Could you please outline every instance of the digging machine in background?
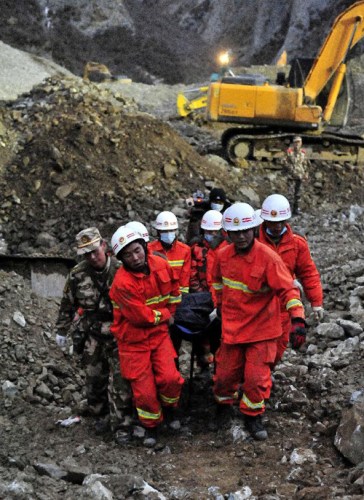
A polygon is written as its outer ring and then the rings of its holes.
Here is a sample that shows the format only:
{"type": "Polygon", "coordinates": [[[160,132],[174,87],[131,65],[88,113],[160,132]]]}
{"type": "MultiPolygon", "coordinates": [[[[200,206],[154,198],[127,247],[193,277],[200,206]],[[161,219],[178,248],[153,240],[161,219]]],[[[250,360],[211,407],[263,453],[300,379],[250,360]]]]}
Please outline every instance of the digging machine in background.
{"type": "Polygon", "coordinates": [[[206,103],[206,106],[195,106],[195,100],[184,99],[181,95],[176,99],[180,116],[188,116],[194,109],[203,107],[207,121],[222,130],[222,144],[227,156],[232,163],[237,164],[242,160],[251,159],[272,159],[282,157],[294,134],[301,134],[308,155],[311,159],[332,160],[341,162],[348,161],[358,164],[364,163],[364,140],[362,136],[350,133],[344,129],[350,112],[351,96],[347,77],[347,60],[349,52],[364,37],[364,1],[358,1],[337,17],[322,47],[314,60],[300,59],[293,62],[290,72],[287,78],[282,72],[278,73],[276,82],[272,83],[262,75],[235,75],[231,70],[227,71],[227,61],[215,82],[211,81],[206,87],[200,87],[200,93],[197,97],[199,105],[206,103]]]}

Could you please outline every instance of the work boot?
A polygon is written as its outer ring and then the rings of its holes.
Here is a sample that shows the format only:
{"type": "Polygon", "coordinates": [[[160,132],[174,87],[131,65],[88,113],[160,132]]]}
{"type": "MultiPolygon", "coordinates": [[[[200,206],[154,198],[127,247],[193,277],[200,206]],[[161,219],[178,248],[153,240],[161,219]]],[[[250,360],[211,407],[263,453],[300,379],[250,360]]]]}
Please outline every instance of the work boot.
{"type": "Polygon", "coordinates": [[[157,443],[158,431],[156,427],[154,428],[147,428],[145,432],[144,440],[143,441],[143,445],[148,448],[153,448],[157,443]]]}
{"type": "Polygon", "coordinates": [[[231,425],[233,417],[233,409],[232,405],[218,404],[216,408],[213,420],[209,425],[209,429],[215,432],[227,428],[231,425]]]}
{"type": "Polygon", "coordinates": [[[259,440],[265,440],[268,438],[268,434],[263,424],[261,415],[253,416],[245,415],[245,423],[246,427],[254,439],[259,440]]]}
{"type": "Polygon", "coordinates": [[[168,427],[169,428],[174,431],[179,431],[181,428],[181,424],[178,413],[178,409],[173,407],[164,407],[163,409],[163,413],[165,422],[168,427]]]}
{"type": "Polygon", "coordinates": [[[114,437],[115,442],[121,446],[130,443],[132,439],[131,432],[127,427],[126,427],[119,429],[115,432],[114,437]]]}

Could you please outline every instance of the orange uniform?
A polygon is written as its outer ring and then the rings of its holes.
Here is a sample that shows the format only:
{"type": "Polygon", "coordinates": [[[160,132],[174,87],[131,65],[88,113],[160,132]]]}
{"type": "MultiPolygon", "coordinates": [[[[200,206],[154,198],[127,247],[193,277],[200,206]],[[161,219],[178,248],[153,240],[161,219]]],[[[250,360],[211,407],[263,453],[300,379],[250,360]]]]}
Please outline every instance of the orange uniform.
{"type": "Polygon", "coordinates": [[[222,306],[223,328],[222,333],[224,342],[232,344],[265,340],[279,337],[281,333],[280,316],[280,306],[276,296],[278,296],[282,305],[289,311],[291,317],[299,317],[304,318],[303,308],[298,289],[293,284],[292,279],[280,257],[260,242],[255,241],[251,250],[246,254],[236,253],[234,245],[229,245],[218,253],[213,274],[213,284],[216,294],[216,306],[222,306]]]}
{"type": "Polygon", "coordinates": [[[305,238],[297,234],[293,233],[292,229],[288,224],[284,224],[287,230],[282,236],[277,244],[272,240],[266,232],[263,226],[260,227],[258,240],[267,245],[273,250],[278,253],[286,265],[292,277],[298,279],[302,285],[306,296],[313,307],[318,306],[322,306],[323,302],[323,294],[319,272],[311,256],[308,244],[305,238]]]}
{"type": "Polygon", "coordinates": [[[181,293],[189,293],[189,286],[191,266],[191,250],[189,246],[177,240],[175,240],[170,248],[166,249],[158,239],[147,244],[150,252],[158,252],[165,255],[173,271],[174,279],[178,281],[181,293]]]}
{"type": "Polygon", "coordinates": [[[214,394],[218,402],[224,404],[232,404],[236,398],[236,390],[243,378],[243,396],[240,402],[241,413],[254,416],[264,412],[264,400],[269,397],[271,386],[270,369],[276,356],[276,339],[281,336],[280,304],[286,308],[292,318],[304,318],[304,312],[298,289],[293,285],[292,278],[280,257],[266,246],[255,240],[250,250],[245,253],[237,253],[233,243],[217,253],[213,274],[213,284],[216,294],[216,306],[221,307],[222,323],[222,343],[216,357],[217,367],[214,379],[214,394]]]}
{"type": "Polygon", "coordinates": [[[114,319],[111,331],[117,339],[122,376],[130,381],[139,419],[145,427],[156,427],[163,419],[161,406],[177,406],[179,399],[183,380],[175,365],[175,353],[168,332],[168,321],[181,299],[178,284],[174,279],[172,270],[167,261],[160,257],[148,254],[149,274],[128,271],[123,267],[118,270],[110,291],[110,296],[114,309],[114,319]]]}
{"type": "Polygon", "coordinates": [[[213,247],[204,239],[196,243],[191,248],[192,261],[191,266],[190,289],[191,292],[211,291],[212,283],[212,271],[216,256],[218,251],[228,245],[227,240],[220,240],[218,245],[213,247]]]}
{"type": "MultiPolygon", "coordinates": [[[[293,279],[297,278],[302,285],[305,295],[313,307],[323,306],[323,292],[319,273],[310,253],[309,247],[305,238],[293,232],[289,224],[285,224],[286,230],[277,244],[270,238],[265,229],[264,225],[260,227],[258,240],[263,243],[280,255],[287,267],[293,279]]],[[[290,321],[289,316],[285,308],[281,308],[281,317],[283,334],[278,341],[277,346],[277,356],[275,364],[281,360],[289,341],[290,325],[290,321]]]]}

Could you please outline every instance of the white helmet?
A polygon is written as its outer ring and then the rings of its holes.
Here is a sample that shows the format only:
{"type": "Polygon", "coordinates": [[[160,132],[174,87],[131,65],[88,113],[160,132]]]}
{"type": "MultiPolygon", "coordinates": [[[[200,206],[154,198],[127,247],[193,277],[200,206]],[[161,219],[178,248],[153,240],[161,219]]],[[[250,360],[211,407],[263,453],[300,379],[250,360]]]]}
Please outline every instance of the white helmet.
{"type": "Polygon", "coordinates": [[[209,210],[203,215],[200,227],[205,230],[220,230],[222,227],[222,213],[216,210],[209,210]]]}
{"type": "Polygon", "coordinates": [[[223,215],[223,226],[226,231],[233,231],[246,230],[251,229],[260,225],[263,221],[256,212],[250,205],[246,203],[239,202],[232,205],[226,209],[223,215]]]}
{"type": "Polygon", "coordinates": [[[157,217],[154,225],[155,229],[160,230],[174,230],[178,229],[178,222],[176,217],[172,212],[168,211],[164,211],[160,213],[159,213],[157,217]]]}
{"type": "Polygon", "coordinates": [[[126,227],[130,228],[139,233],[146,242],[149,242],[149,233],[145,225],[138,221],[131,221],[127,223],[125,227],[126,227]]]}
{"type": "Polygon", "coordinates": [[[262,205],[261,214],[261,218],[267,221],[277,222],[286,220],[291,217],[291,210],[289,202],[285,196],[278,194],[272,194],[265,199],[262,205]]]}
{"type": "Polygon", "coordinates": [[[126,226],[120,226],[117,230],[113,235],[111,239],[111,243],[113,252],[116,256],[123,248],[134,241],[143,239],[139,232],[137,232],[131,228],[126,226]]]}

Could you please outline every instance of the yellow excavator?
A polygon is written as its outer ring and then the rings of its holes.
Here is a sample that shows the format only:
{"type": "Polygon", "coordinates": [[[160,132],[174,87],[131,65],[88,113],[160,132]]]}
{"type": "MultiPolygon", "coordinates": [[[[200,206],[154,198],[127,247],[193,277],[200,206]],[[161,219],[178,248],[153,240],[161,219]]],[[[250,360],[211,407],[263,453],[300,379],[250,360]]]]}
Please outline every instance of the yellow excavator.
{"type": "Polygon", "coordinates": [[[96,82],[98,83],[115,79],[106,65],[98,63],[93,61],[90,61],[85,64],[83,71],[83,79],[87,81],[96,82]]]}
{"type": "Polygon", "coordinates": [[[236,164],[245,159],[276,158],[282,156],[293,135],[300,134],[310,158],[358,163],[364,163],[364,140],[361,136],[344,133],[341,128],[346,124],[350,102],[349,90],[346,84],[346,63],[349,52],[364,35],[364,1],[358,1],[347,9],[337,17],[323,45],[309,70],[304,71],[307,60],[298,61],[292,65],[290,74],[287,80],[283,79],[273,84],[261,75],[237,75],[222,73],[218,80],[209,83],[207,94],[206,113],[207,121],[223,125],[222,144],[228,158],[236,164]],[[334,110],[339,112],[334,118],[334,110]],[[329,124],[336,126],[330,130],[329,124]]]}

